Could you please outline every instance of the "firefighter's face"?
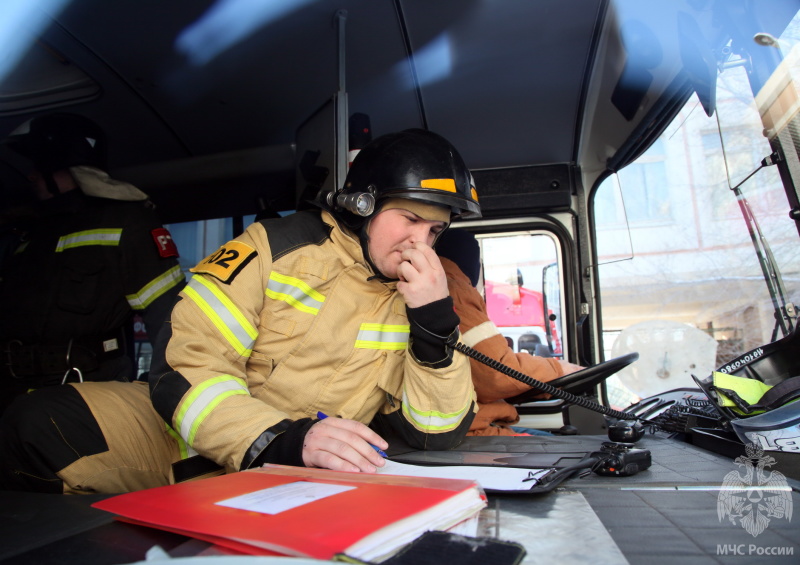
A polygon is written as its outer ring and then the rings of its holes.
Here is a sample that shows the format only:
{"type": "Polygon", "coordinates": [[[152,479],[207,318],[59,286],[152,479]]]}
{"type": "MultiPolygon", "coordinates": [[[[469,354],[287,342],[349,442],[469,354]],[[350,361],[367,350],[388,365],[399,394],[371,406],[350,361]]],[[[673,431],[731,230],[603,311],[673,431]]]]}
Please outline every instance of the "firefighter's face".
{"type": "Polygon", "coordinates": [[[371,219],[368,229],[369,239],[369,250],[372,261],[384,276],[393,279],[397,278],[397,269],[402,260],[401,255],[403,251],[412,247],[417,241],[432,247],[437,235],[447,226],[446,222],[426,220],[410,211],[398,207],[382,211],[371,219]]]}

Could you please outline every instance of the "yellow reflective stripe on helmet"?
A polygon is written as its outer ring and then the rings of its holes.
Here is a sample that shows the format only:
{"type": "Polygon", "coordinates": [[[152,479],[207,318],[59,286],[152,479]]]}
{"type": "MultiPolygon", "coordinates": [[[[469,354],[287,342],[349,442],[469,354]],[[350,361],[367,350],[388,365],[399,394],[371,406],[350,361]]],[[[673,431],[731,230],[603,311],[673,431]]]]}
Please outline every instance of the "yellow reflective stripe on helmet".
{"type": "Polygon", "coordinates": [[[173,429],[169,425],[165,423],[166,427],[167,433],[175,439],[179,449],[180,455],[181,460],[185,460],[198,454],[192,447],[188,445],[184,439],[173,429]]]}
{"type": "Polygon", "coordinates": [[[180,405],[174,424],[180,434],[191,447],[198,429],[204,420],[217,405],[225,399],[234,395],[249,395],[249,392],[243,380],[231,375],[220,375],[220,376],[209,379],[197,385],[180,405]]]}
{"type": "Polygon", "coordinates": [[[422,188],[433,189],[456,193],[457,191],[455,180],[451,178],[444,178],[442,179],[422,179],[420,186],[422,188]]]}
{"type": "Polygon", "coordinates": [[[314,315],[318,314],[319,310],[326,299],[325,296],[312,288],[305,282],[296,278],[274,272],[271,272],[265,294],[269,297],[276,300],[281,300],[293,307],[301,311],[314,315]]]}
{"type": "Polygon", "coordinates": [[[445,414],[434,410],[428,411],[421,411],[410,406],[405,389],[404,387],[402,399],[402,409],[405,416],[410,420],[414,422],[419,429],[426,431],[438,431],[455,429],[459,425],[470,406],[469,400],[465,407],[457,413],[445,414]]]}
{"type": "Polygon", "coordinates": [[[135,294],[126,295],[127,300],[132,309],[137,310],[142,310],[148,307],[154,301],[180,282],[184,280],[184,276],[179,265],[176,266],[157,277],[148,283],[135,294]]]}
{"type": "Polygon", "coordinates": [[[410,329],[410,325],[396,325],[369,323],[363,323],[360,327],[356,342],[355,341],[355,348],[366,349],[402,350],[407,349],[410,329]]]}
{"type": "Polygon", "coordinates": [[[248,356],[252,353],[252,347],[258,334],[257,330],[250,324],[241,312],[227,296],[217,287],[201,275],[194,275],[182,292],[196,303],[239,355],[248,356]]]}
{"type": "Polygon", "coordinates": [[[123,229],[119,228],[110,228],[108,229],[99,229],[76,232],[60,237],[55,250],[57,252],[61,252],[67,249],[85,246],[118,246],[120,241],[123,229]]]}

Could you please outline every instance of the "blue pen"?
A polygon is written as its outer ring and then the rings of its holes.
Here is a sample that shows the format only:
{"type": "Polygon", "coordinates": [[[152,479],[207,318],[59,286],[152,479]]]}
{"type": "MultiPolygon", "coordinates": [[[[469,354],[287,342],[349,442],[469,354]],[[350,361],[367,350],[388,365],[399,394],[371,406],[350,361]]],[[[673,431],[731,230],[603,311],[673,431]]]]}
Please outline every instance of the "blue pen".
{"type": "MultiPolygon", "coordinates": [[[[388,458],[387,454],[375,445],[369,444],[374,450],[384,458],[388,458]]],[[[320,420],[326,419],[328,417],[325,413],[318,411],[317,414],[317,418],[320,420]]]]}

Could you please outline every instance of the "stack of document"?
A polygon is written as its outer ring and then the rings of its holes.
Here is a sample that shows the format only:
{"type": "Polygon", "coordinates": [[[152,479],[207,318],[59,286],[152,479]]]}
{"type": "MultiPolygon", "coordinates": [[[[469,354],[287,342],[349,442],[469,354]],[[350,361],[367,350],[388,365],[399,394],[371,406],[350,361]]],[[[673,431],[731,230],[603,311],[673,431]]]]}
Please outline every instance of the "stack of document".
{"type": "Polygon", "coordinates": [[[486,496],[478,483],[472,480],[338,472],[322,469],[267,465],[262,468],[124,494],[97,502],[93,506],[116,514],[123,520],[179,533],[207,541],[245,553],[257,555],[286,555],[327,559],[342,553],[366,561],[379,561],[429,530],[449,530],[464,533],[459,527],[466,523],[476,523],[478,514],[486,505],[486,496]]]}

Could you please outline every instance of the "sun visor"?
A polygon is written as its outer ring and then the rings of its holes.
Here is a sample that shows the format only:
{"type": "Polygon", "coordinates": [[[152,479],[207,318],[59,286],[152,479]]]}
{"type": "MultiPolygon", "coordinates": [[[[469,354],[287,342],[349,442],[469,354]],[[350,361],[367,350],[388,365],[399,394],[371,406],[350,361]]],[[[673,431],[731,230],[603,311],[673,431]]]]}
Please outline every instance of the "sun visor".
{"type": "Polygon", "coordinates": [[[481,210],[484,218],[501,216],[511,214],[518,216],[525,213],[562,211],[570,209],[572,186],[569,165],[563,164],[476,170],[472,171],[477,191],[480,196],[481,210]]]}

